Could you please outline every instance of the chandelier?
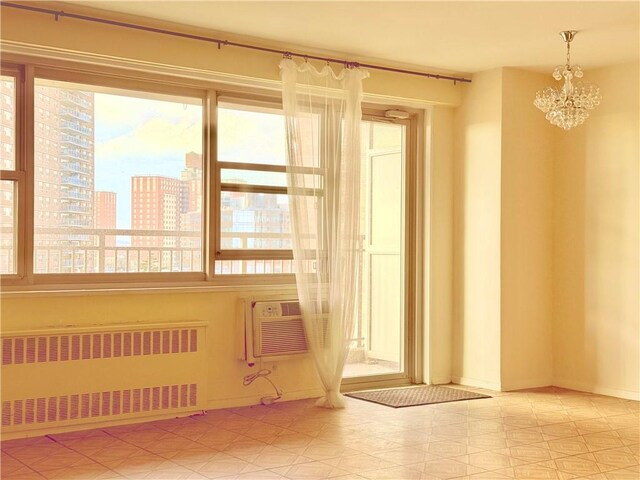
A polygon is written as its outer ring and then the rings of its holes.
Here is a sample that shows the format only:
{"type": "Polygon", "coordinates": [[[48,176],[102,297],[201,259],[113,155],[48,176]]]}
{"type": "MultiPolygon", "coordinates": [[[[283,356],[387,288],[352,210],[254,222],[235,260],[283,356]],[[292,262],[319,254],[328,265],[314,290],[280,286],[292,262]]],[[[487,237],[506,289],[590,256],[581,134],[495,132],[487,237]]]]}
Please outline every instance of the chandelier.
{"type": "Polygon", "coordinates": [[[568,130],[581,124],[588,118],[590,111],[600,104],[601,98],[599,87],[591,84],[573,83],[574,79],[582,78],[583,74],[580,66],[570,64],[570,45],[577,32],[573,31],[564,31],[559,33],[567,45],[566,65],[556,66],[553,75],[554,79],[559,81],[564,79],[564,83],[560,88],[547,87],[536,93],[536,97],[533,103],[539,109],[546,114],[546,119],[552,124],[564,129],[568,130]]]}

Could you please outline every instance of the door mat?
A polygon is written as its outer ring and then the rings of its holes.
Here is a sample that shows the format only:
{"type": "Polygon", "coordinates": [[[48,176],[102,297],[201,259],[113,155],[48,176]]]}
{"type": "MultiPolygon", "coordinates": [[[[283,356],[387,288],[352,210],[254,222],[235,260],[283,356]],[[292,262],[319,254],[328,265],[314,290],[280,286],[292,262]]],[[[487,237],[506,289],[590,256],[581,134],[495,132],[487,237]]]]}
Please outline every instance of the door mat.
{"type": "Polygon", "coordinates": [[[422,385],[424,386],[397,388],[369,391],[363,391],[346,393],[345,395],[350,397],[397,408],[422,405],[487,398],[491,398],[490,396],[463,390],[431,385],[422,385]]]}

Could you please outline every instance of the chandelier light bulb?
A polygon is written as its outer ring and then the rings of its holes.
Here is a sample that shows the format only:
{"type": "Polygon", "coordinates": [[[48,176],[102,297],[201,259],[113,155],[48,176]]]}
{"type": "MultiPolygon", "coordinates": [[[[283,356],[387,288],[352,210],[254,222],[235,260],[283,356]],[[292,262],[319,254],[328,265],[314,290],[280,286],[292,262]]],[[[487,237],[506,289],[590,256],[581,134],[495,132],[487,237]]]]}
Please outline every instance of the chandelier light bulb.
{"type": "Polygon", "coordinates": [[[573,31],[564,31],[559,33],[567,45],[566,64],[556,67],[553,73],[553,78],[564,83],[559,88],[547,87],[537,92],[533,103],[539,109],[546,114],[546,119],[551,123],[565,130],[569,130],[583,123],[588,117],[590,111],[600,104],[601,98],[599,86],[573,81],[582,78],[583,74],[581,67],[570,63],[570,45],[577,32],[573,31]]]}

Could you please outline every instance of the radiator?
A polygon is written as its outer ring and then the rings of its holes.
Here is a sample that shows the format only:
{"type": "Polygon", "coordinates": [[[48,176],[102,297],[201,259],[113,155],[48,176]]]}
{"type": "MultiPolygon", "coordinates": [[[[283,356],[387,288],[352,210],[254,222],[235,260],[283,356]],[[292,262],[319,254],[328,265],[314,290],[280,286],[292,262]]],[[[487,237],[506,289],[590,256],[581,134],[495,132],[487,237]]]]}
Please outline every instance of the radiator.
{"type": "Polygon", "coordinates": [[[1,422],[3,439],[39,435],[59,431],[88,428],[88,424],[116,424],[151,417],[165,418],[206,410],[205,383],[206,379],[205,344],[206,322],[190,321],[158,324],[121,324],[105,326],[56,328],[39,331],[7,332],[0,335],[2,369],[1,422]]]}

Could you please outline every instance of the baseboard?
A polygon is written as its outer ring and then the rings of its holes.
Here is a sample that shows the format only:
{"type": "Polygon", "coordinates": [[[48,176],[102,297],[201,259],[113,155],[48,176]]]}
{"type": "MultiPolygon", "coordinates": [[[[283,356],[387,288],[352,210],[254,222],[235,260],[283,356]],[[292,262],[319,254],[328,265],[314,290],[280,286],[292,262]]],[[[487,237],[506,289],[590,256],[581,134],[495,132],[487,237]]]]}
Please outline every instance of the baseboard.
{"type": "Polygon", "coordinates": [[[503,391],[510,391],[526,389],[544,387],[554,385],[552,378],[545,377],[540,379],[526,379],[506,382],[502,382],[501,386],[503,391]]]}
{"type": "MultiPolygon", "coordinates": [[[[259,405],[262,395],[250,395],[252,396],[207,400],[207,408],[212,410],[226,408],[233,408],[259,405]]],[[[282,402],[321,397],[324,393],[320,387],[315,389],[310,389],[287,392],[283,393],[282,398],[277,402],[282,402]]]]}
{"type": "Polygon", "coordinates": [[[590,393],[598,394],[620,398],[631,400],[640,401],[640,392],[636,391],[609,387],[600,385],[595,385],[585,382],[562,379],[555,379],[552,384],[558,387],[590,393]]]}
{"type": "Polygon", "coordinates": [[[451,382],[456,384],[473,387],[482,388],[495,391],[501,391],[501,384],[498,382],[491,382],[483,380],[467,377],[463,377],[451,376],[451,382]]]}

